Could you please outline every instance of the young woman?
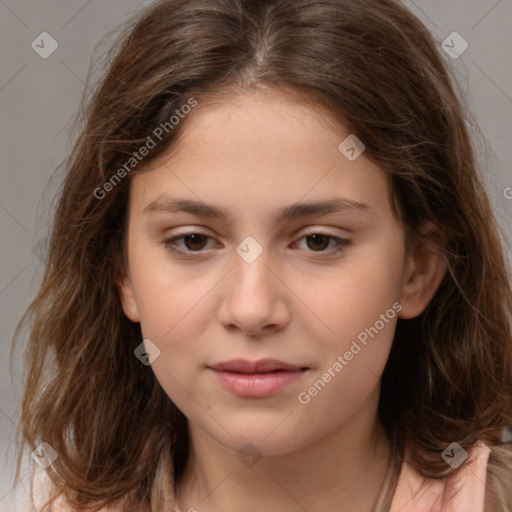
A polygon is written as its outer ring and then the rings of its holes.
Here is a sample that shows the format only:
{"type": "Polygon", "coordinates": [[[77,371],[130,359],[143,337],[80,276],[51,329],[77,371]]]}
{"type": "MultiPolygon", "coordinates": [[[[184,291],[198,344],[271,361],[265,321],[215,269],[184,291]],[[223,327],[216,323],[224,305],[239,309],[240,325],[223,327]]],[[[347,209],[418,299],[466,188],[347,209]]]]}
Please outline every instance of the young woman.
{"type": "Polygon", "coordinates": [[[106,73],[84,109],[82,131],[66,164],[67,171],[53,222],[47,268],[40,290],[18,326],[29,325],[26,389],[22,404],[19,467],[25,447],[34,453],[45,473],[46,510],[187,511],[221,512],[346,510],[363,512],[512,511],[512,447],[506,440],[512,421],[512,294],[499,231],[485,192],[466,124],[473,123],[454,92],[454,83],[427,28],[396,0],[161,0],[131,20],[113,48],[106,73]]]}

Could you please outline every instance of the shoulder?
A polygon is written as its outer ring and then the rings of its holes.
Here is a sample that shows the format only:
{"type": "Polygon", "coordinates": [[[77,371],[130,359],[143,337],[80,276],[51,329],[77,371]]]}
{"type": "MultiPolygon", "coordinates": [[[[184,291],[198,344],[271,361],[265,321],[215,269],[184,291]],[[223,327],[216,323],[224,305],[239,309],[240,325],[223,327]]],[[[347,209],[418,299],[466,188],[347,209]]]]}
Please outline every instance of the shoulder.
{"type": "Polygon", "coordinates": [[[491,447],[487,469],[486,503],[485,512],[512,512],[512,439],[507,440],[509,441],[491,447]]]}
{"type": "Polygon", "coordinates": [[[478,443],[469,453],[463,450],[451,450],[445,454],[445,460],[455,468],[461,466],[459,470],[445,478],[437,479],[429,478],[422,475],[410,464],[409,450],[406,451],[393,497],[390,512],[411,512],[419,510],[448,511],[470,510],[476,512],[485,512],[487,464],[491,453],[491,447],[483,443],[478,443]]]}

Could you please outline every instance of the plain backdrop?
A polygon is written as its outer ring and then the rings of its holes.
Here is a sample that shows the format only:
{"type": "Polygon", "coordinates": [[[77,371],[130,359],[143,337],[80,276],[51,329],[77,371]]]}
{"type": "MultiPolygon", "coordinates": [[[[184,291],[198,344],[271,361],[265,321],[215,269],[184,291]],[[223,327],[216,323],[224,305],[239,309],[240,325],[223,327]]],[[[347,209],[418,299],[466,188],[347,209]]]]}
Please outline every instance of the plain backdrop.
{"type": "MultiPolygon", "coordinates": [[[[15,325],[37,289],[43,272],[45,243],[51,206],[61,174],[49,183],[52,174],[71,148],[70,126],[80,102],[94,48],[107,33],[111,33],[124,19],[149,2],[140,0],[0,0],[0,150],[1,158],[0,221],[0,343],[5,355],[0,360],[0,511],[28,510],[23,498],[28,487],[28,478],[13,489],[12,478],[15,457],[14,436],[17,426],[22,385],[21,376],[21,347],[16,353],[13,366],[9,369],[9,350],[15,325]],[[42,58],[41,37],[45,38],[45,52],[58,43],[57,49],[47,58],[42,58]],[[56,42],[51,41],[43,32],[47,32],[56,42]]],[[[464,94],[484,134],[484,139],[476,138],[480,158],[485,159],[488,191],[507,240],[511,240],[512,184],[511,162],[512,158],[512,78],[510,50],[512,46],[512,0],[408,0],[403,1],[429,28],[444,55],[456,73],[464,94]],[[467,41],[468,48],[455,60],[443,51],[443,43],[448,37],[455,38],[453,45],[460,50],[467,41]]],[[[103,40],[96,52],[105,50],[112,37],[103,40]]],[[[510,242],[506,242],[507,252],[510,259],[510,242]]]]}

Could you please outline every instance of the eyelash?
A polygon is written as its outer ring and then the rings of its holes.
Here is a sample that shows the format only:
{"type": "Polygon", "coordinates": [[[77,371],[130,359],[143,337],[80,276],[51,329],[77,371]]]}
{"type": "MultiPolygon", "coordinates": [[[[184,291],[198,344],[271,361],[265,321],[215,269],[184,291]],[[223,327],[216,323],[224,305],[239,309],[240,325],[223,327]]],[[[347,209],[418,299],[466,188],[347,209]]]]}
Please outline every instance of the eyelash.
{"type": "MultiPolygon", "coordinates": [[[[204,250],[194,251],[185,251],[176,247],[176,241],[191,235],[198,235],[203,236],[209,239],[213,239],[209,235],[199,232],[188,232],[167,239],[162,242],[165,248],[171,252],[176,254],[180,257],[185,258],[194,258],[193,254],[201,254],[204,250]]],[[[319,231],[308,233],[302,236],[299,240],[315,235],[322,235],[334,240],[337,244],[336,248],[326,251],[307,251],[314,253],[323,253],[336,254],[344,250],[351,242],[351,240],[338,237],[331,234],[319,231]]]]}

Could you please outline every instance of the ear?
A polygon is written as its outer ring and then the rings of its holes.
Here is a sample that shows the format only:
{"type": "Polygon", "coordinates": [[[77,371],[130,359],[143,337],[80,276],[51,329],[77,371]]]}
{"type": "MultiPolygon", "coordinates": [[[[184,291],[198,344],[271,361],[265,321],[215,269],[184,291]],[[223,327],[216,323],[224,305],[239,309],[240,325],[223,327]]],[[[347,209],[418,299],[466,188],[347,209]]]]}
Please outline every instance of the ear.
{"type": "MultiPolygon", "coordinates": [[[[442,281],[446,271],[446,264],[442,255],[431,246],[435,244],[421,243],[416,242],[410,246],[405,258],[405,267],[404,278],[400,302],[402,309],[398,315],[401,318],[408,319],[417,317],[424,311],[434,296],[442,281]]],[[[440,235],[432,224],[422,230],[422,239],[426,241],[435,239],[439,240],[440,235]]]]}
{"type": "Polygon", "coordinates": [[[122,272],[116,280],[119,295],[123,310],[126,316],[133,322],[140,322],[140,318],[131,280],[127,272],[122,272]]]}

